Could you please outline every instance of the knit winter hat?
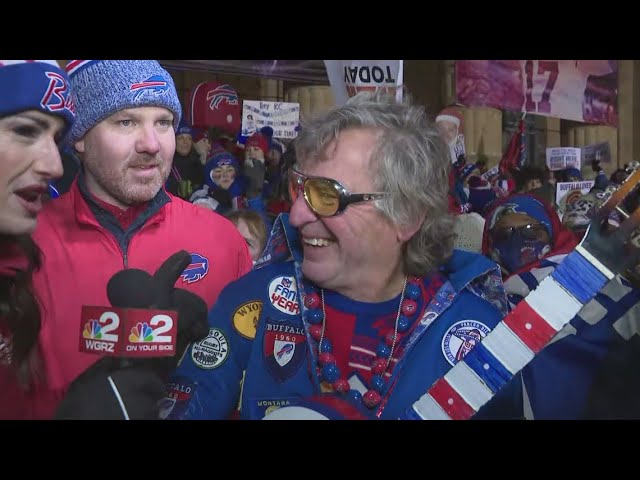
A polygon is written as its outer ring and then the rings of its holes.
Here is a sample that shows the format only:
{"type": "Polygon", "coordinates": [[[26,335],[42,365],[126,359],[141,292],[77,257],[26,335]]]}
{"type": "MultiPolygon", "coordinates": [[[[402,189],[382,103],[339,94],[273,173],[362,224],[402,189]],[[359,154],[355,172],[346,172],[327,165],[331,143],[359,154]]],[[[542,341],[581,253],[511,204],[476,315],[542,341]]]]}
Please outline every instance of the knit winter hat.
{"type": "Polygon", "coordinates": [[[198,127],[193,127],[192,130],[192,134],[193,142],[196,143],[203,139],[211,140],[209,138],[209,133],[207,129],[208,128],[198,127]]]}
{"type": "Polygon", "coordinates": [[[193,129],[186,123],[184,119],[180,122],[178,129],[176,131],[176,136],[182,135],[185,134],[189,135],[193,138],[193,129]]]}
{"type": "Polygon", "coordinates": [[[240,172],[240,167],[238,162],[232,154],[220,149],[211,154],[204,166],[205,184],[208,185],[211,190],[215,190],[221,188],[213,182],[212,172],[213,170],[224,165],[230,165],[236,170],[236,179],[229,190],[234,196],[238,195],[237,191],[240,187],[238,175],[240,172]]]}
{"type": "Polygon", "coordinates": [[[212,170],[219,167],[226,165],[230,165],[235,169],[237,174],[241,169],[238,162],[233,155],[229,152],[220,149],[213,152],[207,160],[207,162],[205,165],[205,171],[212,170]]]}
{"type": "Polygon", "coordinates": [[[60,116],[65,120],[65,130],[70,129],[75,120],[75,105],[68,76],[55,60],[0,60],[0,110],[0,117],[11,115],[29,110],[37,110],[49,114],[60,116]]]}
{"type": "Polygon", "coordinates": [[[66,67],[76,99],[77,120],[67,141],[72,144],[79,140],[92,128],[101,121],[120,110],[145,106],[156,106],[168,108],[174,115],[173,124],[176,131],[181,119],[182,111],[173,80],[169,73],[155,60],[70,60],[66,67]]]}
{"type": "Polygon", "coordinates": [[[580,170],[574,167],[570,167],[565,170],[567,177],[568,178],[577,179],[581,181],[583,179],[582,174],[580,170]]]}
{"type": "Polygon", "coordinates": [[[280,154],[283,154],[286,150],[286,148],[282,142],[277,139],[272,139],[270,145],[270,150],[274,150],[280,152],[280,154]]]}
{"type": "Polygon", "coordinates": [[[266,156],[269,150],[269,141],[265,135],[261,133],[257,132],[252,135],[247,140],[245,144],[246,147],[251,147],[251,146],[259,148],[263,153],[266,156]]]}

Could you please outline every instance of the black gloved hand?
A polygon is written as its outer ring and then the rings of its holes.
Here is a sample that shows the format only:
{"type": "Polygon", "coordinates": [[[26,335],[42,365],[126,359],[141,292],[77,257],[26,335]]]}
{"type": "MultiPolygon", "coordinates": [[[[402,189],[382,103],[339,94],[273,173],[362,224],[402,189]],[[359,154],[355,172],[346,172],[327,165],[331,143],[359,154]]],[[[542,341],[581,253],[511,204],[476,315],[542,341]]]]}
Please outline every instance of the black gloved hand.
{"type": "Polygon", "coordinates": [[[150,364],[133,364],[126,368],[116,368],[112,358],[106,357],[96,363],[80,375],[71,385],[64,398],[58,407],[54,419],[62,420],[159,420],[159,412],[158,403],[164,396],[166,392],[165,381],[151,368],[150,364]]]}
{"type": "Polygon", "coordinates": [[[172,357],[137,359],[120,357],[104,357],[80,375],[71,385],[55,415],[55,419],[158,419],[158,402],[164,397],[166,376],[173,371],[189,343],[204,338],[208,332],[207,315],[208,311],[206,303],[198,296],[185,290],[173,287],[176,281],[191,262],[191,255],[185,251],[180,251],[168,258],[159,268],[153,276],[144,271],[136,269],[127,269],[116,273],[108,282],[107,293],[112,306],[122,308],[141,308],[173,310],[178,312],[176,355],[172,357]]]}
{"type": "Polygon", "coordinates": [[[231,209],[233,206],[231,193],[229,191],[222,188],[218,188],[209,191],[209,196],[215,200],[225,209],[231,209]]]}
{"type": "Polygon", "coordinates": [[[177,363],[183,354],[189,343],[203,339],[208,333],[208,326],[207,319],[208,309],[204,300],[197,295],[183,289],[175,288],[174,284],[187,266],[191,263],[191,255],[183,250],[170,256],[158,269],[153,276],[142,270],[136,269],[127,269],[117,272],[109,281],[107,285],[107,294],[112,306],[120,308],[143,308],[173,310],[178,312],[176,351],[176,356],[146,359],[116,359],[120,365],[126,366],[130,363],[149,362],[153,364],[153,368],[162,375],[166,375],[176,368],[177,363]]]}

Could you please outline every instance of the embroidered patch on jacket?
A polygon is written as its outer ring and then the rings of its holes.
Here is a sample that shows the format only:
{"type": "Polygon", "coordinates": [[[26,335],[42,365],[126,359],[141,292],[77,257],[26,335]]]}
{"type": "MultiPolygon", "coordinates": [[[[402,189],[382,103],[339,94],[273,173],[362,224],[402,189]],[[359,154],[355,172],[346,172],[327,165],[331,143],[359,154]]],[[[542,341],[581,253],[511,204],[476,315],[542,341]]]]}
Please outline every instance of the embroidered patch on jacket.
{"type": "Polygon", "coordinates": [[[442,338],[442,351],[449,364],[454,365],[460,361],[468,353],[492,330],[484,324],[475,320],[463,320],[452,325],[442,338]]]}
{"type": "Polygon", "coordinates": [[[295,278],[291,276],[278,276],[269,282],[268,293],[272,306],[281,312],[290,315],[298,315],[300,311],[297,292],[297,286],[295,278]]]}
{"type": "Polygon", "coordinates": [[[263,347],[265,363],[269,372],[278,382],[282,383],[295,374],[306,358],[306,337],[303,326],[286,321],[274,321],[270,319],[266,319],[263,347]]]}
{"type": "Polygon", "coordinates": [[[258,301],[250,301],[239,306],[235,311],[233,315],[233,324],[235,329],[241,336],[250,340],[255,339],[258,322],[262,311],[262,302],[258,301]]]}
{"type": "Polygon", "coordinates": [[[167,396],[161,400],[158,405],[159,409],[159,417],[164,420],[172,413],[174,418],[182,418],[195,391],[196,384],[185,377],[179,377],[167,385],[167,396]]]}
{"type": "Polygon", "coordinates": [[[196,366],[203,369],[213,369],[222,365],[229,355],[229,346],[228,341],[222,330],[215,328],[210,328],[209,333],[205,338],[193,344],[191,348],[191,358],[196,366]]]}

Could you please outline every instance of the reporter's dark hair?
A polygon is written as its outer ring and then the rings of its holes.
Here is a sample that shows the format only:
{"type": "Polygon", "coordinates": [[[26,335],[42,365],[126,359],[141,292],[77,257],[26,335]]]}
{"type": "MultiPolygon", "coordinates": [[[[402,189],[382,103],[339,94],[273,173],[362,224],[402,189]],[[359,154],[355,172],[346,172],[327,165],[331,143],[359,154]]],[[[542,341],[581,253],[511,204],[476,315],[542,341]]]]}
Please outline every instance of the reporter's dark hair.
{"type": "Polygon", "coordinates": [[[15,237],[0,234],[0,243],[7,242],[14,242],[25,255],[28,261],[28,267],[26,271],[18,272],[14,278],[0,277],[0,317],[5,318],[11,339],[11,365],[22,385],[27,385],[31,382],[35,366],[33,361],[41,324],[40,310],[32,288],[32,273],[41,267],[41,251],[29,234],[15,237]]]}

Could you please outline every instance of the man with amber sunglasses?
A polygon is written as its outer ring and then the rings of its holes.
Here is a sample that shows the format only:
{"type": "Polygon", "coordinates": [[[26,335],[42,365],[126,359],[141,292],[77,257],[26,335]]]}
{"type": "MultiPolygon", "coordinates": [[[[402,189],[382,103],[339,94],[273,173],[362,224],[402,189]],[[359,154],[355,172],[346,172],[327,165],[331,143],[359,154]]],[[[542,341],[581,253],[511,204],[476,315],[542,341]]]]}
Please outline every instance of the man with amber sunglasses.
{"type": "Polygon", "coordinates": [[[397,418],[489,332],[507,311],[498,266],[483,255],[453,250],[454,222],[447,210],[448,171],[450,164],[447,148],[422,108],[377,94],[363,93],[303,126],[294,143],[296,162],[288,176],[292,205],[290,213],[278,216],[263,255],[252,272],[227,287],[210,314],[210,337],[190,347],[173,379],[163,409],[166,416],[176,419],[227,419],[237,407],[241,418],[258,419],[284,413],[286,418],[397,418]]]}

